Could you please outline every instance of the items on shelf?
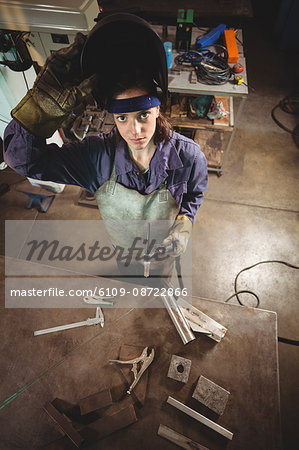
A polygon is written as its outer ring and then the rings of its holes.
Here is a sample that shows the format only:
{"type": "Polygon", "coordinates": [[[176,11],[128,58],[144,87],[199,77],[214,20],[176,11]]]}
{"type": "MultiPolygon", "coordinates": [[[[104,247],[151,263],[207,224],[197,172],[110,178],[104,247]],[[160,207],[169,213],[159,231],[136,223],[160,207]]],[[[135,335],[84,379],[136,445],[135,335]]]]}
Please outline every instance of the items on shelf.
{"type": "Polygon", "coordinates": [[[191,127],[196,128],[201,124],[212,125],[216,124],[218,125],[229,126],[230,122],[229,118],[230,112],[230,103],[228,97],[207,95],[192,96],[188,96],[176,94],[172,94],[166,106],[165,114],[169,119],[173,126],[191,127]],[[182,119],[179,125],[177,119],[182,119]],[[187,120],[190,119],[194,121],[192,127],[192,122],[187,120]]]}
{"type": "Polygon", "coordinates": [[[193,9],[178,9],[177,20],[176,39],[175,44],[177,51],[186,51],[190,49],[191,45],[192,32],[193,20],[193,9]]]}
{"type": "Polygon", "coordinates": [[[190,118],[194,119],[206,117],[208,113],[214,98],[213,96],[209,95],[200,95],[196,97],[195,97],[189,101],[189,114],[188,114],[190,118]]]}

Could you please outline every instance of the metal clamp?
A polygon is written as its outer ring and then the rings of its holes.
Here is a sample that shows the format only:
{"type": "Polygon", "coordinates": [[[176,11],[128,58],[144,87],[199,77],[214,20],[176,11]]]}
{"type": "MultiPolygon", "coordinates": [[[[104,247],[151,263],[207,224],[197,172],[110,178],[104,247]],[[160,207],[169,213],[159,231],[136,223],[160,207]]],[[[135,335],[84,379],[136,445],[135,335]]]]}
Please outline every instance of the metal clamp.
{"type": "Polygon", "coordinates": [[[109,363],[112,364],[132,364],[132,368],[131,371],[133,372],[134,376],[134,380],[127,391],[128,394],[131,394],[132,391],[135,387],[139,381],[142,375],[151,363],[153,361],[155,352],[153,348],[149,350],[149,347],[145,347],[140,356],[135,358],[131,360],[124,361],[118,360],[110,360],[109,363]],[[138,369],[138,364],[141,364],[139,371],[138,369]]]}

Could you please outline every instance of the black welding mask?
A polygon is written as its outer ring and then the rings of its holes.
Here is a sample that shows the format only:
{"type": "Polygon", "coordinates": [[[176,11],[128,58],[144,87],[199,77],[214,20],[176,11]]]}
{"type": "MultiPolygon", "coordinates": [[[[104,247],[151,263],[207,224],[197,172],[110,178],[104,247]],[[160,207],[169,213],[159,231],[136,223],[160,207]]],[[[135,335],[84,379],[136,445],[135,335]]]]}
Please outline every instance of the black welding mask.
{"type": "Polygon", "coordinates": [[[81,68],[83,78],[87,78],[96,73],[99,75],[99,89],[95,89],[95,97],[99,105],[105,108],[107,100],[107,94],[110,86],[121,78],[122,74],[129,73],[135,70],[145,73],[147,77],[152,79],[161,90],[161,99],[162,103],[166,103],[168,88],[168,74],[166,56],[163,44],[156,32],[152,29],[149,23],[137,16],[126,13],[117,13],[105,17],[98,22],[90,32],[87,37],[81,56],[81,68]]]}

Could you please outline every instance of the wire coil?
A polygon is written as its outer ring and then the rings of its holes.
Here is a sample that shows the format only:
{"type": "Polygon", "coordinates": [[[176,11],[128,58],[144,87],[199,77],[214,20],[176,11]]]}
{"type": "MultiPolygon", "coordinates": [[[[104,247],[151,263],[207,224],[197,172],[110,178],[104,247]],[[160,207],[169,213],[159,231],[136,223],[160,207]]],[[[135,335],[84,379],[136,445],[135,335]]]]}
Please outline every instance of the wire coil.
{"type": "Polygon", "coordinates": [[[186,64],[191,64],[195,69],[197,76],[199,82],[210,85],[218,85],[225,84],[231,76],[231,69],[227,63],[228,56],[226,48],[220,45],[213,45],[215,51],[212,51],[208,48],[204,48],[199,51],[194,51],[194,50],[183,53],[179,55],[175,58],[175,63],[179,65],[186,64]],[[224,57],[220,55],[224,53],[224,57]]]}

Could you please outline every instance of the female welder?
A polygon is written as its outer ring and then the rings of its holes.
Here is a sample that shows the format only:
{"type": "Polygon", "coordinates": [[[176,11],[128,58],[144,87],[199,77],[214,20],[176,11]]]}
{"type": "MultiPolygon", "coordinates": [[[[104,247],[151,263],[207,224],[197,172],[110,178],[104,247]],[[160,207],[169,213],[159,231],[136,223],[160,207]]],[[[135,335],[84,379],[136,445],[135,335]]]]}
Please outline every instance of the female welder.
{"type": "MultiPolygon", "coordinates": [[[[96,75],[82,81],[76,76],[85,39],[82,34],[78,34],[74,43],[69,47],[52,54],[39,74],[32,88],[12,112],[13,120],[6,128],[4,142],[4,157],[7,164],[22,175],[37,179],[81,186],[95,195],[102,217],[106,222],[125,221],[171,221],[166,231],[153,233],[158,244],[163,244],[171,256],[177,257],[185,251],[198,208],[203,200],[203,193],[207,184],[207,167],[206,160],[198,145],[191,140],[171,130],[171,126],[161,112],[156,83],[149,74],[133,69],[126,75],[120,75],[106,86],[105,93],[106,108],[113,114],[116,126],[111,133],[85,137],[84,141],[65,144],[60,148],[55,144],[46,144],[46,137],[50,137],[74,107],[85,96],[96,90],[99,81],[96,75]]],[[[108,232],[114,244],[125,246],[135,232],[131,226],[117,230],[113,224],[108,232]]],[[[144,269],[140,263],[140,273],[144,269]]],[[[157,268],[157,273],[161,274],[161,269],[157,268]]]]}

